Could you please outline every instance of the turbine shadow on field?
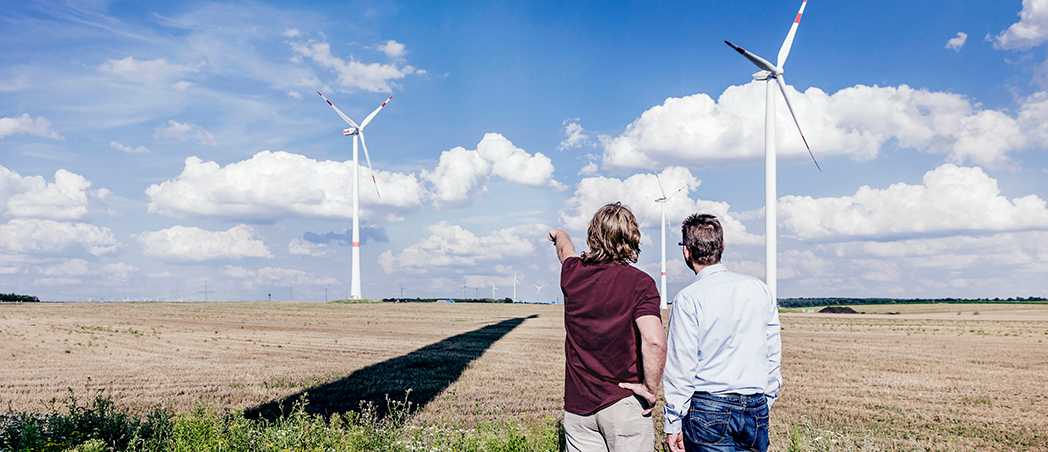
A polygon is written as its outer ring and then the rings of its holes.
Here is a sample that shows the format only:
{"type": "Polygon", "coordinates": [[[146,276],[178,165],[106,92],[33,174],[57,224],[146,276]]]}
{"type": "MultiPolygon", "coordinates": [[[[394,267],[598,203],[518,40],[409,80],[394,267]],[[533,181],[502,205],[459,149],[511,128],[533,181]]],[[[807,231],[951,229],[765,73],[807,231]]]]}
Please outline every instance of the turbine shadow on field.
{"type": "Polygon", "coordinates": [[[422,408],[460,377],[469,364],[478,358],[497,341],[528,319],[538,317],[533,315],[506,320],[448,338],[395,358],[360,369],[341,379],[296,393],[281,400],[270,402],[247,410],[244,415],[251,419],[263,418],[273,421],[283,414],[291,413],[293,404],[305,394],[308,400],[305,412],[329,416],[333,414],[359,410],[362,403],[372,403],[380,417],[385,417],[388,413],[387,399],[403,401],[407,390],[411,390],[409,401],[413,404],[412,411],[422,408]]]}

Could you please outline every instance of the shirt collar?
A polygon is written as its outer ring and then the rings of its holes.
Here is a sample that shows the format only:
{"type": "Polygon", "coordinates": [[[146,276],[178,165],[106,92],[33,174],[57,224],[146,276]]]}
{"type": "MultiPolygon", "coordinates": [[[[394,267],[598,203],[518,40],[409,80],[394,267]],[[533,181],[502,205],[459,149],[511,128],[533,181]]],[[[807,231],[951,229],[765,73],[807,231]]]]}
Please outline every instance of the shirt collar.
{"type": "Polygon", "coordinates": [[[704,268],[696,275],[696,281],[712,275],[716,273],[727,271],[727,268],[721,263],[716,263],[718,264],[711,265],[704,268]]]}

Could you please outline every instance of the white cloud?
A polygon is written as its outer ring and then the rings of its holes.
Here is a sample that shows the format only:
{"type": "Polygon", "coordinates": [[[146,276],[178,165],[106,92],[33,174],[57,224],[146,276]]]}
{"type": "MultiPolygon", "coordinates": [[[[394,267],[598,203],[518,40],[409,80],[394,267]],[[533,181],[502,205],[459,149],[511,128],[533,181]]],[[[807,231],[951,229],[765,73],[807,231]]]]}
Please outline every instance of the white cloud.
{"type": "Polygon", "coordinates": [[[285,30],[282,34],[283,36],[288,37],[297,37],[301,35],[300,31],[296,29],[290,29],[290,28],[285,30]]]}
{"type": "Polygon", "coordinates": [[[49,120],[42,117],[32,118],[27,112],[20,116],[13,118],[0,118],[0,139],[13,135],[20,134],[26,134],[48,138],[59,139],[65,139],[53,129],[49,120]]]}
{"type": "MultiPolygon", "coordinates": [[[[662,206],[654,200],[661,197],[657,180],[653,173],[640,173],[623,180],[601,176],[584,178],[578,184],[574,196],[565,202],[565,208],[559,213],[563,228],[584,234],[593,215],[600,207],[608,203],[621,202],[630,207],[642,228],[658,228],[662,206]]],[[[686,167],[668,167],[660,173],[662,184],[671,198],[665,203],[668,228],[678,230],[685,217],[695,213],[708,213],[717,216],[725,231],[725,241],[734,245],[763,245],[763,237],[750,234],[742,224],[729,213],[729,204],[722,202],[690,199],[689,193],[698,188],[701,183],[686,167]]],[[[584,247],[585,237],[581,237],[581,243],[584,247]]]]}
{"type": "Polygon", "coordinates": [[[822,240],[837,241],[858,238],[903,237],[917,235],[939,235],[1048,229],[1048,212],[1045,201],[1034,195],[1009,200],[1001,195],[996,180],[989,177],[979,168],[969,168],[946,164],[925,174],[923,185],[894,184],[885,189],[874,189],[864,185],[852,196],[836,198],[815,198],[804,196],[787,196],[780,199],[778,206],[783,235],[805,240],[822,240]]]}
{"type": "Polygon", "coordinates": [[[198,68],[183,65],[171,64],[162,58],[151,60],[138,60],[131,56],[118,60],[110,59],[98,67],[99,71],[115,74],[136,81],[156,81],[165,80],[171,77],[193,72],[199,72],[198,68]]]}
{"type": "MultiPolygon", "coordinates": [[[[947,154],[948,161],[959,164],[969,161],[991,167],[1011,167],[1009,153],[1046,141],[1037,127],[1043,128],[1047,112],[1036,103],[1043,100],[1041,92],[1025,100],[1020,110],[1034,117],[1035,121],[1014,118],[1002,111],[980,109],[963,95],[914,89],[904,85],[898,87],[856,86],[838,91],[831,96],[814,87],[801,94],[789,86],[791,102],[816,156],[847,155],[858,162],[873,159],[889,143],[926,152],[947,154]]],[[[648,168],[652,165],[685,164],[704,166],[756,162],[763,158],[765,85],[755,81],[745,85],[728,87],[717,101],[704,94],[669,99],[645,112],[617,137],[599,136],[604,149],[603,164],[607,167],[648,168]]],[[[798,161],[811,160],[786,108],[777,108],[779,158],[798,161]]]]}
{"type": "Polygon", "coordinates": [[[41,219],[27,219],[17,218],[0,226],[0,254],[8,254],[34,256],[58,256],[62,257],[88,254],[98,257],[117,253],[125,245],[118,241],[110,229],[83,223],[72,223],[41,219]]]}
{"type": "Polygon", "coordinates": [[[565,119],[563,123],[564,127],[563,132],[566,137],[558,146],[558,150],[563,150],[585,146],[595,147],[596,145],[584,132],[582,126],[577,123],[580,118],[565,119]]]}
{"type": "Polygon", "coordinates": [[[389,250],[379,255],[379,263],[386,273],[427,274],[435,269],[470,271],[474,265],[500,263],[511,260],[518,260],[532,255],[547,242],[548,226],[539,224],[502,229],[485,236],[479,236],[459,226],[443,222],[427,227],[431,235],[415,244],[409,246],[396,255],[389,250]]]}
{"type": "Polygon", "coordinates": [[[103,272],[107,275],[109,279],[117,281],[128,281],[133,276],[139,272],[139,267],[121,262],[116,262],[118,263],[109,264],[103,267],[103,272]]]}
{"type": "Polygon", "coordinates": [[[111,148],[119,150],[126,153],[144,153],[149,151],[146,147],[142,146],[135,147],[127,146],[113,140],[110,144],[111,148]]]}
{"type": "Polygon", "coordinates": [[[587,176],[591,176],[597,174],[599,169],[595,161],[591,161],[584,165],[577,174],[578,175],[587,176]]]}
{"type": "Polygon", "coordinates": [[[194,84],[191,84],[193,83],[182,80],[181,80],[172,85],[173,88],[179,91],[184,91],[194,84]]]}
{"type": "Polygon", "coordinates": [[[291,97],[298,99],[303,99],[303,97],[299,92],[295,91],[288,91],[287,94],[291,97]]]}
{"type": "Polygon", "coordinates": [[[423,171],[421,177],[435,186],[432,196],[434,204],[437,208],[468,204],[477,193],[486,191],[486,182],[492,174],[506,180],[527,186],[551,188],[555,190],[564,190],[564,185],[551,178],[554,168],[550,158],[541,153],[529,154],[522,149],[516,147],[507,139],[498,133],[487,133],[477,146],[477,150],[467,150],[461,147],[457,147],[442,153],[437,167],[431,172],[423,171]]]}
{"type": "Polygon", "coordinates": [[[292,48],[297,54],[310,58],[320,66],[333,70],[337,73],[340,86],[347,89],[358,88],[373,92],[392,92],[392,81],[402,79],[407,75],[413,73],[417,70],[409,64],[398,68],[396,64],[383,64],[377,63],[365,64],[351,57],[348,62],[342,59],[331,55],[330,44],[310,41],[309,43],[291,43],[292,48]]]}
{"type": "Polygon", "coordinates": [[[1027,49],[1040,44],[1048,40],[1048,0],[1022,0],[1023,8],[1019,14],[1021,20],[1014,24],[994,38],[994,47],[1000,49],[1027,49]]]}
{"type": "MultiPolygon", "coordinates": [[[[337,219],[352,218],[352,162],[318,161],[291,153],[263,151],[247,160],[220,167],[216,162],[205,162],[196,157],[187,157],[184,172],[176,179],[150,186],[145,192],[151,199],[147,212],[182,218],[207,218],[254,222],[271,222],[290,216],[337,219]]],[[[375,171],[381,197],[376,194],[366,167],[361,169],[360,200],[365,216],[370,208],[413,209],[420,206],[424,191],[415,175],[375,171]]]]}
{"type": "Polygon", "coordinates": [[[0,216],[5,216],[59,220],[85,220],[88,216],[88,198],[92,197],[104,202],[110,191],[106,189],[88,190],[92,183],[81,176],[62,169],[55,172],[55,183],[49,183],[40,176],[30,176],[24,177],[0,165],[0,216]]]}
{"type": "Polygon", "coordinates": [[[249,288],[258,285],[267,286],[282,285],[332,285],[339,284],[338,280],[330,277],[320,278],[315,278],[305,271],[294,269],[287,269],[276,267],[266,267],[255,270],[250,270],[243,267],[228,265],[222,268],[223,273],[232,278],[243,280],[244,286],[249,288]]]}
{"type": "Polygon", "coordinates": [[[335,256],[335,250],[329,248],[327,244],[323,243],[314,243],[296,238],[289,243],[289,253],[293,255],[304,255],[322,258],[331,258],[335,256]]]}
{"type": "Polygon", "coordinates": [[[242,224],[225,231],[208,231],[196,227],[176,226],[163,230],[138,234],[136,238],[143,247],[145,256],[157,258],[163,260],[179,262],[242,259],[248,257],[268,258],[272,256],[263,239],[252,227],[242,224]]]}
{"type": "Polygon", "coordinates": [[[196,124],[180,123],[170,119],[167,123],[157,127],[154,134],[154,138],[171,139],[187,140],[186,135],[196,136],[198,144],[215,146],[217,143],[211,133],[196,124]]]}
{"type": "Polygon", "coordinates": [[[397,58],[402,57],[405,53],[405,48],[404,44],[399,43],[393,40],[389,40],[384,43],[375,47],[377,50],[381,51],[391,58],[397,58]]]}
{"type": "Polygon", "coordinates": [[[56,277],[77,276],[85,276],[90,274],[91,272],[87,261],[82,259],[68,259],[40,270],[43,275],[56,277]]]}
{"type": "Polygon", "coordinates": [[[962,32],[958,32],[956,37],[949,40],[946,45],[945,48],[954,50],[959,52],[960,49],[965,45],[968,35],[962,32]]]}

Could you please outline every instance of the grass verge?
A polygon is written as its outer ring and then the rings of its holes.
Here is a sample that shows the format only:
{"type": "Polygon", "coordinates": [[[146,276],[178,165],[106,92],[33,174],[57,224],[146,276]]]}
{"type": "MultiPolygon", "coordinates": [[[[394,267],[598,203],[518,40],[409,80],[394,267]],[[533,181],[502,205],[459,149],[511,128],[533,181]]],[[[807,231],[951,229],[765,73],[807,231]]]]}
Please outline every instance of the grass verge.
{"type": "Polygon", "coordinates": [[[224,411],[213,405],[199,405],[188,412],[176,413],[158,408],[140,417],[120,409],[100,390],[90,404],[81,405],[71,390],[68,398],[60,402],[52,400],[47,414],[9,413],[0,417],[0,451],[65,452],[142,451],[174,452],[191,451],[456,451],[496,452],[509,451],[556,451],[561,449],[562,426],[557,419],[538,419],[530,425],[495,422],[482,423],[467,429],[456,425],[422,426],[410,424],[410,404],[405,401],[386,400],[389,415],[380,417],[374,405],[364,403],[359,410],[325,417],[306,413],[307,398],[303,397],[291,410],[273,421],[246,419],[241,411],[224,411]]]}

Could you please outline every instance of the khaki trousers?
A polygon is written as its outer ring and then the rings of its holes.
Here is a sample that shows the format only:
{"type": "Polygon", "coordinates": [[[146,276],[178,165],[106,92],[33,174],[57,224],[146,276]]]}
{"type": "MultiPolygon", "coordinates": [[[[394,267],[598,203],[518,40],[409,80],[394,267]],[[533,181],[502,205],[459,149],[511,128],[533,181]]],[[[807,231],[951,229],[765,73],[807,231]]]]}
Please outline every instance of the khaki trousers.
{"type": "Polygon", "coordinates": [[[655,442],[652,415],[641,415],[644,405],[637,396],[629,396],[610,406],[595,413],[585,416],[564,412],[564,426],[568,452],[653,452],[655,442]]]}

